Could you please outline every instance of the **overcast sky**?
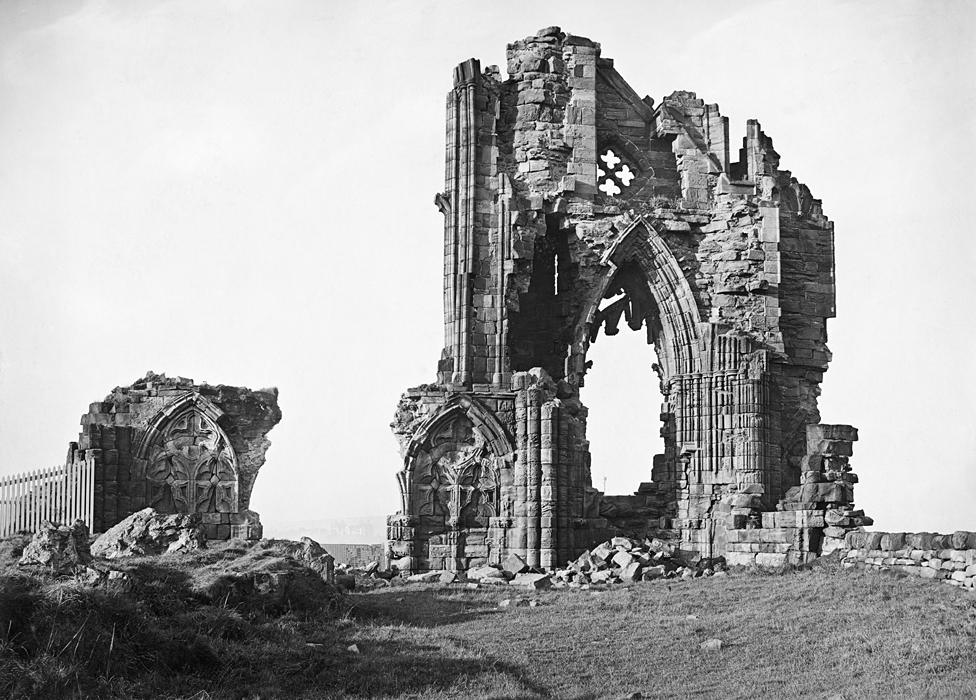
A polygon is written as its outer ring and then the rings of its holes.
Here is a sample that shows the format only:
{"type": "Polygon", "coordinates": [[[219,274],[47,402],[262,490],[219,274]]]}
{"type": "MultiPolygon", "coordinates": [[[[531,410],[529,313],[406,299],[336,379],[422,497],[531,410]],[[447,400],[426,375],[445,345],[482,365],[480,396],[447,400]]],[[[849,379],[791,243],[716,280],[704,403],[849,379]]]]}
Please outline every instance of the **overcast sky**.
{"type": "MultiPolygon", "coordinates": [[[[0,14],[0,474],[59,464],[88,404],[151,370],[218,383],[279,388],[283,415],[251,500],[271,536],[285,523],[303,519],[384,514],[397,508],[398,452],[388,427],[401,390],[433,379],[441,345],[442,222],[432,196],[443,188],[444,102],[455,64],[471,56],[505,67],[505,44],[553,23],[597,41],[637,92],[659,99],[675,90],[692,90],[730,116],[733,145],[744,135],[746,118],[758,118],[792,173],[811,188],[836,226],[837,318],[827,324],[834,361],[823,382],[822,420],[860,427],[853,463],[862,480],[854,495],[883,530],[976,530],[976,353],[972,170],[976,157],[976,3],[963,1],[526,3],[522,2],[104,1],[3,0],[0,14]]],[[[590,406],[595,483],[624,494],[648,478],[660,400],[640,334],[627,331],[596,343],[582,400],[590,406]]]]}

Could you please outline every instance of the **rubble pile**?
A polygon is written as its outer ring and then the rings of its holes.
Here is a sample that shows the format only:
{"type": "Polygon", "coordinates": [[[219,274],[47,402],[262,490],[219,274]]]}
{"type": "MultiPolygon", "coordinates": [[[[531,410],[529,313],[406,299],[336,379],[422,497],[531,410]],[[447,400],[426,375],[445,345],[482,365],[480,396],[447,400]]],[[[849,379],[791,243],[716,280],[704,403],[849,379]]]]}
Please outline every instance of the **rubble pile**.
{"type": "Polygon", "coordinates": [[[728,574],[724,558],[708,559],[695,556],[688,558],[666,542],[655,538],[646,538],[641,542],[625,537],[615,537],[580,555],[565,568],[556,571],[553,575],[554,581],[570,587],[580,587],[592,585],[646,581],[663,578],[679,578],[686,579],[728,574]]]}
{"type": "MultiPolygon", "coordinates": [[[[406,576],[405,581],[412,583],[466,583],[471,588],[495,586],[514,586],[532,590],[551,588],[589,588],[596,585],[606,585],[663,579],[684,579],[728,575],[724,558],[706,559],[695,556],[689,559],[665,541],[649,537],[641,541],[625,537],[614,537],[585,552],[564,567],[549,572],[529,567],[521,556],[511,553],[499,564],[478,567],[465,571],[426,571],[406,576]]],[[[374,569],[369,575],[376,577],[389,573],[374,569]]]]}

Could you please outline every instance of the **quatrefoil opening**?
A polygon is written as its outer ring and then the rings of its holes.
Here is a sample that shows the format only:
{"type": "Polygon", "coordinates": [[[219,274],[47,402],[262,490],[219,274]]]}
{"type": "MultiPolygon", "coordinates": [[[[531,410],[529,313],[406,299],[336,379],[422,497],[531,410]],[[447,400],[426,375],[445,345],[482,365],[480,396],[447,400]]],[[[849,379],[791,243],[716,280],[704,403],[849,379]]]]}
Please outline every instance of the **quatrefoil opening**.
{"type": "Polygon", "coordinates": [[[629,165],[619,153],[610,148],[601,149],[602,153],[599,157],[597,168],[598,189],[609,197],[615,197],[623,193],[624,189],[630,186],[637,176],[636,170],[629,165]]]}

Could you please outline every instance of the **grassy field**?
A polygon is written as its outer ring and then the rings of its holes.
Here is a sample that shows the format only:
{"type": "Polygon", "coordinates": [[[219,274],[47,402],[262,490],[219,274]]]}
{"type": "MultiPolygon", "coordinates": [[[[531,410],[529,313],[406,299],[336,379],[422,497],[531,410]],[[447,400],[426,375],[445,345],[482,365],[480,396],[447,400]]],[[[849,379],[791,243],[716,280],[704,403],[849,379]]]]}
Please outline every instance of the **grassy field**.
{"type": "Polygon", "coordinates": [[[519,592],[511,588],[468,590],[461,586],[387,585],[347,595],[338,609],[243,610],[200,598],[187,583],[195,560],[161,556],[151,567],[146,562],[127,565],[134,583],[130,591],[92,590],[69,580],[7,578],[0,581],[0,688],[0,697],[318,698],[343,697],[448,698],[625,698],[639,692],[643,697],[807,697],[811,698],[976,697],[976,594],[941,584],[826,568],[780,575],[738,574],[723,579],[663,580],[600,591],[519,592]],[[724,642],[720,650],[702,650],[699,644],[714,637],[724,642]]]}
{"type": "Polygon", "coordinates": [[[820,569],[777,576],[742,575],[720,580],[659,581],[605,591],[556,591],[518,596],[538,600],[538,607],[498,607],[498,601],[512,593],[405,589],[377,590],[354,597],[353,621],[343,638],[355,642],[361,651],[343,671],[340,687],[351,694],[428,698],[489,697],[623,698],[638,692],[644,697],[807,698],[976,697],[976,595],[947,586],[877,574],[820,569]],[[721,638],[724,647],[714,652],[700,649],[701,642],[721,638]]]}

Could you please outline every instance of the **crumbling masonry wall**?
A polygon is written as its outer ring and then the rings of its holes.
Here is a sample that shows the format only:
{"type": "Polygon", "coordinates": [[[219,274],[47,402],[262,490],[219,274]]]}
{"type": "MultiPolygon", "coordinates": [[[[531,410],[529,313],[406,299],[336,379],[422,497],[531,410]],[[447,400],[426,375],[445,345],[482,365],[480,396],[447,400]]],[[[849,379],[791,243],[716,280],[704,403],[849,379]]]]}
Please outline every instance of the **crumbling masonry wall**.
{"type": "MultiPolygon", "coordinates": [[[[472,58],[457,66],[447,102],[445,190],[434,198],[444,217],[444,346],[434,384],[409,389],[401,401],[392,427],[401,447],[401,511],[389,519],[390,558],[408,570],[467,568],[517,552],[532,566],[551,567],[574,557],[609,534],[653,535],[710,558],[753,545],[739,532],[761,528],[764,515],[802,503],[807,510],[854,506],[847,471],[812,469],[811,429],[851,440],[849,426],[819,426],[817,399],[828,362],[826,320],[834,315],[833,226],[805,186],[779,167],[779,156],[757,121],[749,121],[740,148],[733,150],[727,117],[691,92],[673,92],[658,103],[633,91],[595,42],[551,27],[507,46],[507,77],[472,58]],[[623,325],[646,334],[660,361],[664,453],[654,457],[648,480],[629,496],[605,496],[591,485],[584,388],[589,345],[623,325]]],[[[804,533],[780,555],[796,559],[816,554],[822,534],[804,533]]]]}
{"type": "Polygon", "coordinates": [[[200,513],[209,539],[245,538],[258,540],[263,534],[258,514],[248,509],[253,485],[270,443],[265,435],[281,420],[276,388],[252,391],[247,388],[193,383],[192,379],[168,377],[151,372],[128,387],[118,387],[102,401],[93,403],[81,420],[82,429],[78,442],[69,445],[68,461],[95,460],[94,531],[101,533],[131,514],[150,506],[163,513],[200,513]]]}

